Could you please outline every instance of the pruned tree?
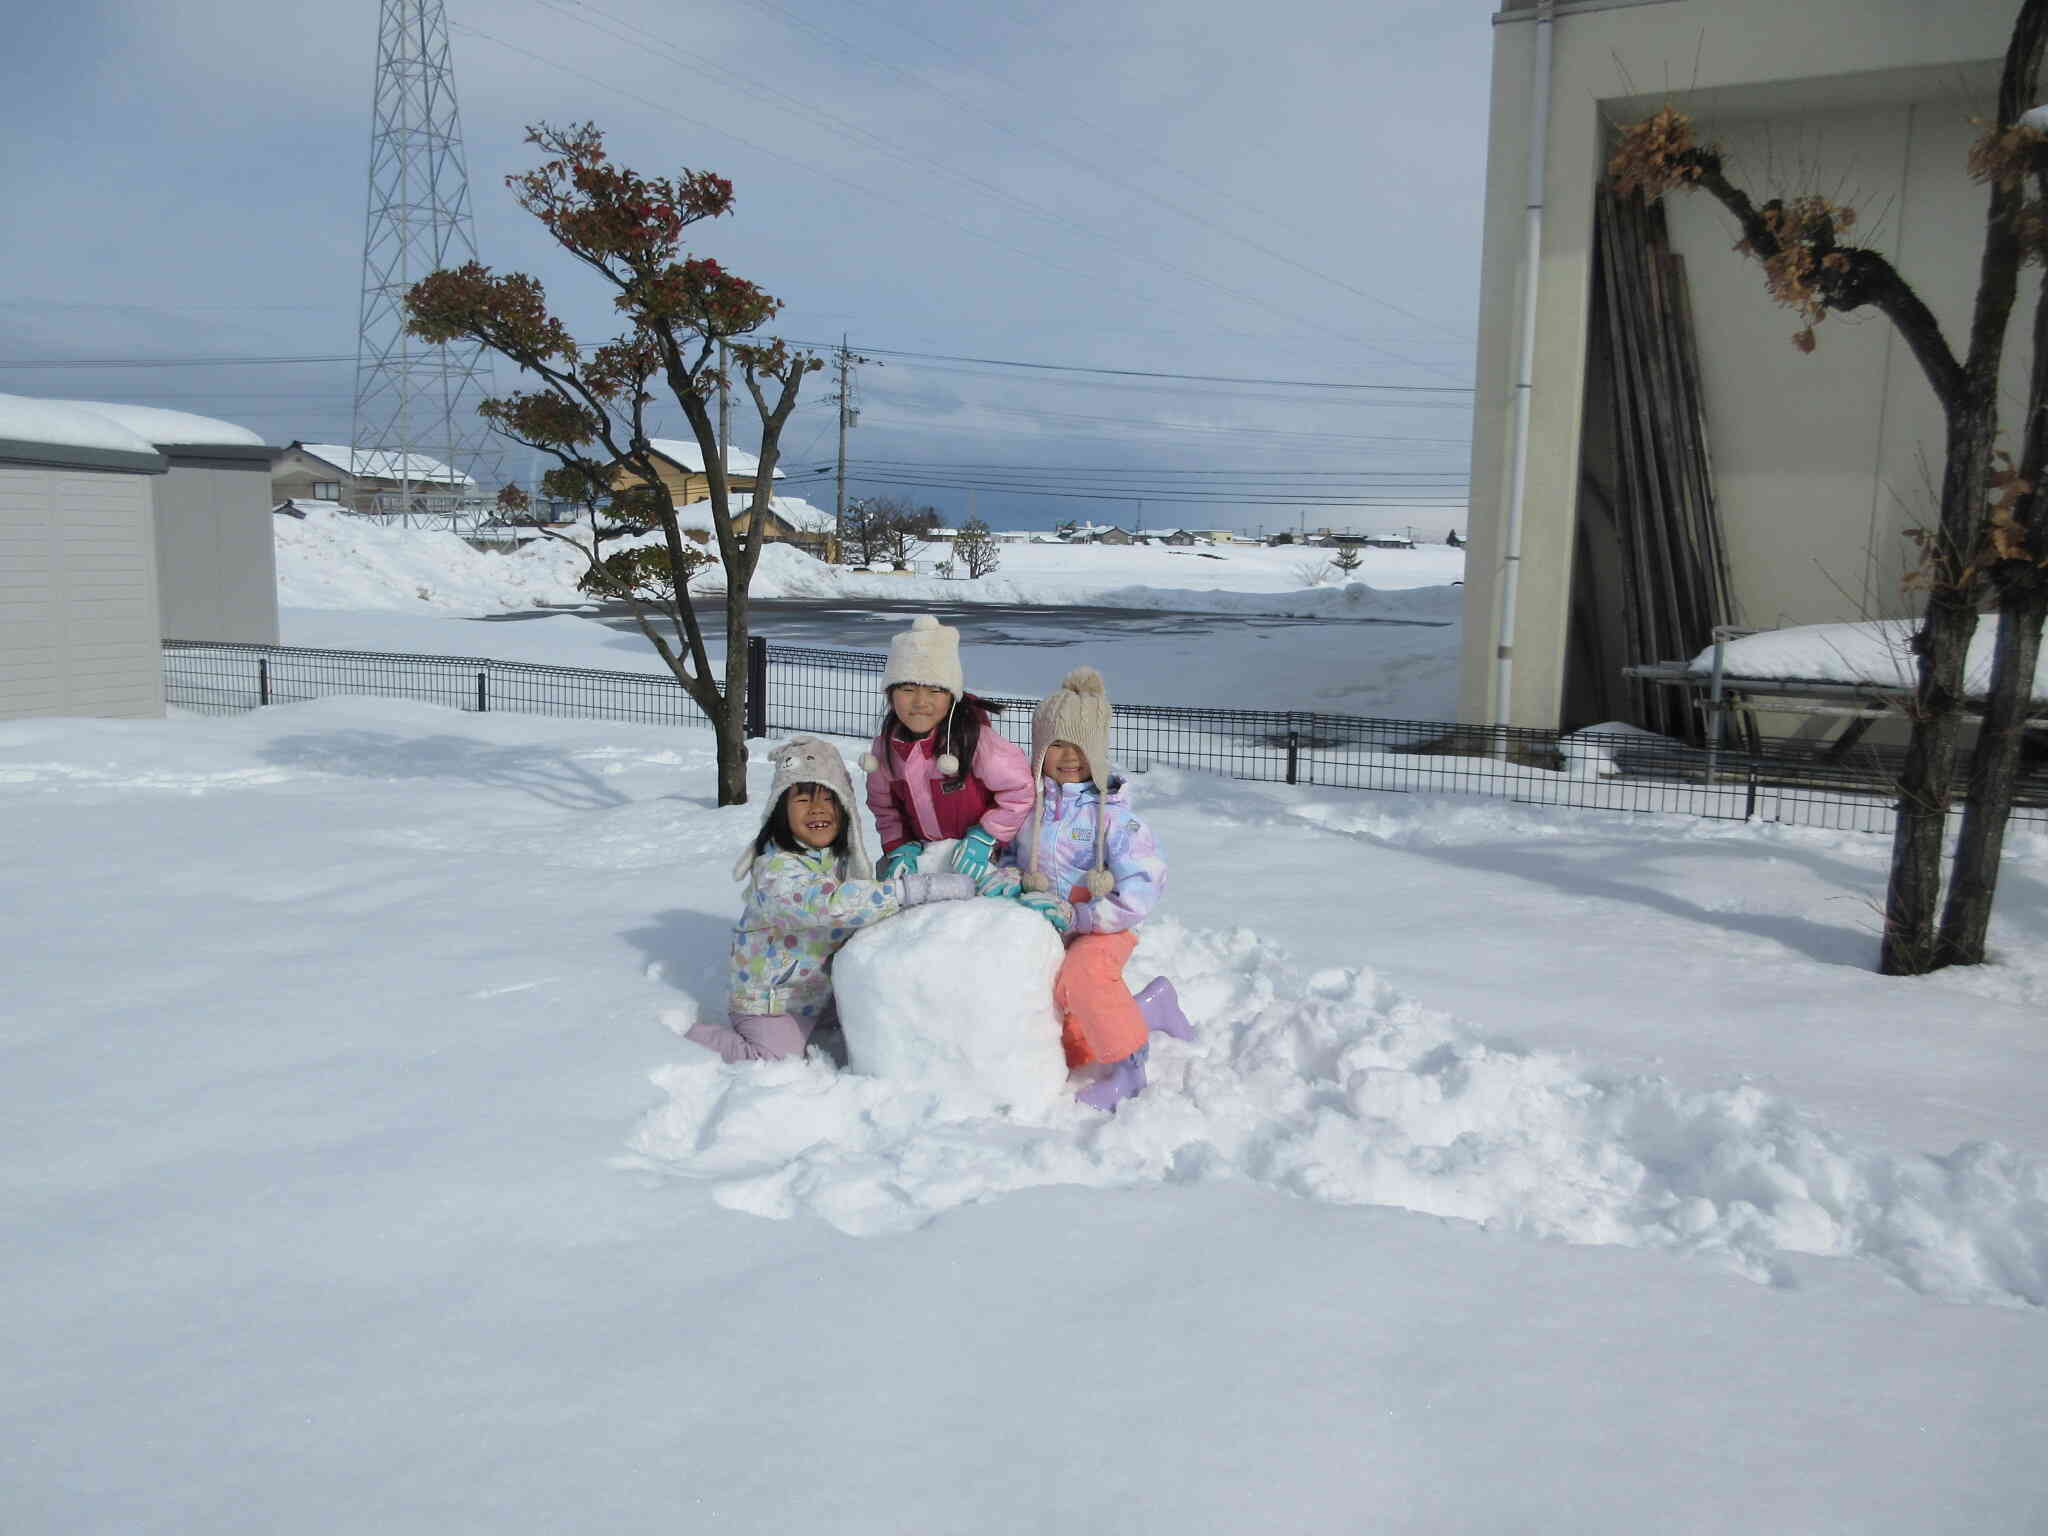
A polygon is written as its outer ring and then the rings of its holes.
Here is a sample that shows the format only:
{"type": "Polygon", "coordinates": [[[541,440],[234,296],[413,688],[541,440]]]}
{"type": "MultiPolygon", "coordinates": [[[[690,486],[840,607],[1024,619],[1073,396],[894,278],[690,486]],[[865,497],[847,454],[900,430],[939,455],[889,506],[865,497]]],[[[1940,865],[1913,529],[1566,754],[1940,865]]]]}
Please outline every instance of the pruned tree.
{"type": "Polygon", "coordinates": [[[778,340],[749,340],[781,309],[781,302],[711,259],[686,254],[681,243],[688,228],[731,211],[732,183],[710,172],[684,170],[674,177],[645,177],[610,160],[600,130],[587,123],[569,128],[534,125],[526,136],[547,158],[535,169],[506,178],[517,200],[564,250],[600,279],[626,326],[620,335],[598,346],[580,344],[550,309],[540,281],[523,273],[497,274],[477,262],[427,275],[406,296],[409,332],[432,343],[467,338],[514,362],[537,387],[483,401],[478,410],[502,435],[554,458],[543,489],[585,508],[591,529],[584,590],[627,602],[640,629],[715,729],[719,804],[745,803],[748,594],[763,541],[742,531],[742,521],[761,518],[769,504],[782,431],[795,406],[803,378],[823,362],[778,340]],[[705,463],[716,559],[724,568],[722,678],[712,665],[689,579],[713,557],[692,543],[652,455],[647,418],[658,387],[682,410],[705,463]],[[762,424],[755,488],[748,508],[734,508],[715,429],[722,341],[762,424]],[[661,542],[604,555],[604,542],[639,526],[661,542]],[[637,483],[623,495],[612,490],[623,470],[637,483]]]}
{"type": "Polygon", "coordinates": [[[1348,574],[1357,570],[1363,561],[1357,545],[1350,543],[1346,543],[1339,546],[1337,553],[1333,556],[1331,562],[1338,571],[1348,574]]]}
{"type": "Polygon", "coordinates": [[[842,521],[842,558],[847,563],[864,567],[886,559],[898,524],[913,513],[908,504],[891,497],[873,497],[854,501],[847,506],[842,521]]]}
{"type": "Polygon", "coordinates": [[[875,496],[848,505],[843,522],[842,540],[850,563],[863,566],[885,560],[899,569],[907,568],[940,522],[936,511],[929,507],[918,508],[898,498],[875,496]]]}
{"type": "Polygon", "coordinates": [[[1000,565],[1000,551],[989,524],[979,517],[972,517],[962,524],[954,541],[954,559],[965,567],[969,579],[977,580],[995,570],[1000,565]]]}
{"type": "Polygon", "coordinates": [[[2036,315],[2031,387],[2018,467],[2002,480],[1995,465],[1999,373],[2022,266],[2048,252],[2048,134],[2022,120],[2036,102],[2048,17],[2048,0],[2024,0],[2005,55],[1995,115],[1970,154],[1969,170],[1989,187],[1984,243],[1967,337],[1959,352],[1911,285],[1880,251],[1846,242],[1857,212],[1819,195],[1757,202],[1731,178],[1719,148],[1695,142],[1689,117],[1669,108],[1624,130],[1608,170],[1618,191],[1656,199],[1677,188],[1707,192],[1733,216],[1743,236],[1739,249],[1762,265],[1767,291],[1803,321],[1791,340],[1804,352],[1816,349],[1818,325],[1829,315],[1873,308],[1892,323],[1925,374],[1945,418],[1945,457],[1935,524],[1916,533],[1921,555],[1914,581],[1925,593],[1924,614],[1911,644],[1918,663],[1884,916],[1880,970],[1912,976],[1955,963],[1981,963],[2020,742],[2048,592],[2042,486],[2048,441],[2048,293],[2036,315]],[[1942,911],[1942,853],[1965,715],[1965,662],[1982,603],[1995,597],[2000,609],[1997,661],[1946,908],[1942,911]]]}

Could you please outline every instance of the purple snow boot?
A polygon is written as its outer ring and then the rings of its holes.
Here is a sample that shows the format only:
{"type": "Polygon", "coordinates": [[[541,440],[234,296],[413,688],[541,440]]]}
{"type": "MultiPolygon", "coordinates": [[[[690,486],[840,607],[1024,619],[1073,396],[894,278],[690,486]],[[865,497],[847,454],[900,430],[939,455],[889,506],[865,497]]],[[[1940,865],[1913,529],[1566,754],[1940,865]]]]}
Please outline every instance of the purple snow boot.
{"type": "Polygon", "coordinates": [[[1106,1073],[1076,1093],[1076,1100],[1089,1107],[1112,1113],[1120,1102],[1141,1093],[1146,1086],[1145,1059],[1149,1050],[1148,1046],[1111,1065],[1106,1073]]]}
{"type": "Polygon", "coordinates": [[[1178,1002],[1176,991],[1168,977],[1158,976],[1135,995],[1135,999],[1150,1031],[1164,1033],[1184,1041],[1193,1041],[1194,1031],[1178,1002]]]}

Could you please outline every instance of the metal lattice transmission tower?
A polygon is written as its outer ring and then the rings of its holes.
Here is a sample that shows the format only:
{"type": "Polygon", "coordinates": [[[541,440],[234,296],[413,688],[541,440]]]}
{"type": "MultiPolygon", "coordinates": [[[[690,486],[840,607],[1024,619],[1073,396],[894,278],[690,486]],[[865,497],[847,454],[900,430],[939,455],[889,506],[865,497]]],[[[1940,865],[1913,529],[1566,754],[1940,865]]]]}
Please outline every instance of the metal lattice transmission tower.
{"type": "Polygon", "coordinates": [[[489,357],[477,343],[428,344],[406,334],[402,299],[411,285],[434,270],[474,260],[477,254],[443,0],[381,0],[351,444],[384,455],[354,469],[401,482],[376,510],[470,523],[483,513],[473,489],[438,477],[420,459],[433,459],[490,487],[500,479],[498,441],[476,414],[477,403],[493,391],[489,357]]]}

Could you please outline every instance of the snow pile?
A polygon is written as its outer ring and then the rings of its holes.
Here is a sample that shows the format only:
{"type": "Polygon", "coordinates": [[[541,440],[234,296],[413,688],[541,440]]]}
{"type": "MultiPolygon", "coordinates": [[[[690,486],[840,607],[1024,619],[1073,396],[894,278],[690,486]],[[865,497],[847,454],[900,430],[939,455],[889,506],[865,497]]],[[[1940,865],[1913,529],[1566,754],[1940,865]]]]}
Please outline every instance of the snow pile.
{"type": "Polygon", "coordinates": [[[1167,919],[1145,927],[1134,972],[1171,974],[1200,1036],[1194,1044],[1154,1039],[1148,1091],[1109,1118],[1069,1105],[1035,1128],[976,1114],[970,1101],[801,1062],[739,1068],[694,1059],[657,1074],[672,1101],[645,1122],[633,1145],[646,1166],[716,1182],[715,1198],[729,1208],[782,1218],[807,1209],[854,1236],[903,1231],[961,1205],[1028,1187],[1248,1181],[1328,1204],[1392,1206],[1570,1243],[1659,1249],[1703,1257],[1761,1282],[1790,1284],[1786,1253],[1864,1258],[1919,1291],[1953,1300],[2048,1305],[2048,1161],[1981,1142],[1937,1158],[1861,1150],[1809,1122],[1788,1102],[1750,1086],[1687,1094],[1660,1077],[1590,1074],[1565,1056],[1486,1043],[1358,968],[1327,968],[1303,979],[1276,948],[1249,932],[1194,933],[1167,919]]]}
{"type": "MultiPolygon", "coordinates": [[[[751,591],[763,598],[890,599],[946,604],[1095,605],[1154,610],[1234,612],[1342,618],[1402,618],[1439,623],[1456,620],[1462,603],[1463,552],[1435,547],[1403,551],[1370,551],[1356,581],[1340,586],[1306,586],[1299,551],[1233,547],[1213,561],[1173,549],[1013,544],[1001,546],[1002,567],[980,581],[940,578],[928,568],[946,552],[935,545],[914,574],[858,572],[825,564],[792,545],[773,542],[762,549],[751,591]]],[[[538,606],[580,606],[590,601],[575,585],[587,566],[581,551],[562,539],[538,537],[510,552],[478,550],[456,534],[391,526],[366,518],[324,513],[303,502],[307,517],[275,522],[280,604],[284,607],[421,612],[474,616],[538,606]]],[[[714,545],[702,549],[714,562],[694,575],[694,590],[717,593],[724,584],[714,545]]],[[[91,417],[89,424],[138,451],[154,451],[112,423],[91,417]]],[[[814,522],[818,510],[792,497],[774,503],[799,522],[814,522]]],[[[708,525],[707,503],[682,509],[683,527],[708,525]]],[[[650,535],[606,544],[611,551],[656,538],[650,535]]]]}
{"type": "Polygon", "coordinates": [[[930,904],[863,931],[846,944],[833,961],[833,982],[852,1071],[886,1081],[898,1094],[929,1094],[932,1114],[1005,1111],[1024,1118],[1041,1118],[1062,1096],[1067,1075],[1051,988],[1065,950],[1045,920],[1008,900],[976,900],[930,904]]]}
{"type": "MultiPolygon", "coordinates": [[[[1909,644],[1919,625],[1913,620],[1878,620],[1864,622],[1800,626],[1763,632],[1727,642],[1721,669],[1728,678],[1874,685],[1881,688],[1910,690],[1916,686],[1917,660],[1909,644]]],[[[1996,619],[1987,617],[1980,622],[1967,653],[1964,687],[1974,697],[1989,693],[1996,634],[1996,619]]],[[[2044,648],[2036,668],[2031,696],[2048,701],[2048,648],[2044,648]]],[[[1692,659],[1690,672],[1711,675],[1716,657],[1711,646],[1692,659]]]]}
{"type": "Polygon", "coordinates": [[[538,540],[509,554],[481,551],[454,533],[394,526],[372,519],[308,509],[305,518],[273,517],[280,606],[311,609],[391,610],[472,616],[520,608],[584,602],[574,583],[588,564],[574,549],[557,540],[538,540]]]}

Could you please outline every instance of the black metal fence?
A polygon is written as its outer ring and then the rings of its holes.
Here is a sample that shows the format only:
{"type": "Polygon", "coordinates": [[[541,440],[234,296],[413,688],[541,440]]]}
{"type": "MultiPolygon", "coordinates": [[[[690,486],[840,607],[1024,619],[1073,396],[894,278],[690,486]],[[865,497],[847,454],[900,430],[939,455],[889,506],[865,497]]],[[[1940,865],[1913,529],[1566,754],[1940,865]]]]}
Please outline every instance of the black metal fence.
{"type": "MultiPolygon", "coordinates": [[[[1759,750],[1699,749],[1640,733],[1578,734],[1302,712],[1192,708],[1118,702],[1112,746],[1122,772],[1183,767],[1243,780],[1388,792],[1462,794],[1569,807],[1775,821],[1869,832],[1889,832],[1894,764],[1873,749],[1837,761],[1790,743],[1766,744],[1759,750]]],[[[413,699],[462,709],[705,727],[705,718],[672,677],[466,658],[168,641],[164,646],[165,702],[194,712],[227,713],[339,694],[413,699]]],[[[771,645],[757,639],[750,650],[749,735],[802,731],[866,739],[880,724],[884,657],[876,653],[771,645]]],[[[2036,769],[2023,780],[2015,819],[2048,823],[2048,774],[2036,769]]],[[[1032,699],[998,697],[997,728],[1028,747],[1032,699]]]]}

